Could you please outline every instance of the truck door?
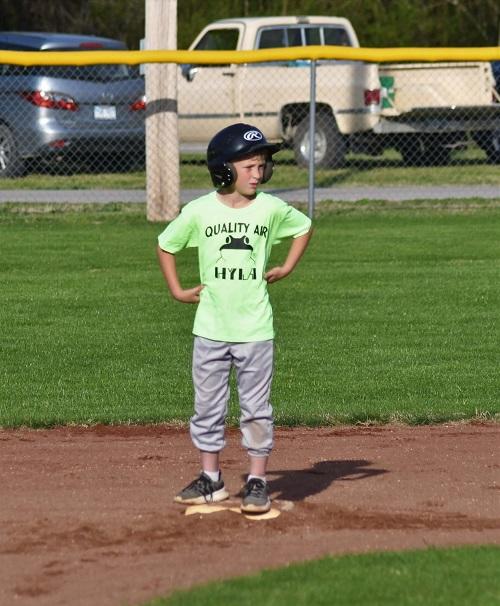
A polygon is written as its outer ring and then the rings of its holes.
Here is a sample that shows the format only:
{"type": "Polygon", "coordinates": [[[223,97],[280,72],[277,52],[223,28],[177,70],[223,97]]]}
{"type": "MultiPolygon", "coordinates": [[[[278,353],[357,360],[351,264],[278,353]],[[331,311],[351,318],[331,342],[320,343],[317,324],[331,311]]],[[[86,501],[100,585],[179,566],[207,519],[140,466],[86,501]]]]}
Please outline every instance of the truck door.
{"type": "MultiPolygon", "coordinates": [[[[217,131],[234,122],[238,117],[236,105],[236,65],[223,64],[219,65],[185,65],[180,68],[181,72],[178,81],[178,100],[179,134],[181,142],[190,142],[205,141],[211,138],[217,131]]],[[[229,27],[222,27],[208,30],[194,46],[191,50],[236,50],[240,31],[233,25],[229,27]]]]}

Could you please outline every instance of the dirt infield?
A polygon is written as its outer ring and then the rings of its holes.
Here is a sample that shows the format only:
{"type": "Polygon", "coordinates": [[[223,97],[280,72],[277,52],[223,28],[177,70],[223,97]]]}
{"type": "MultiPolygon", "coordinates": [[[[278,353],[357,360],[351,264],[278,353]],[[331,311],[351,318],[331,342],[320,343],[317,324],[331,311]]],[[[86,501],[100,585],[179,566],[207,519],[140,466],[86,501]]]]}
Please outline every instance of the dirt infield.
{"type": "MultiPolygon", "coordinates": [[[[66,428],[50,430],[0,430],[0,605],[75,606],[110,606],[137,605],[150,598],[206,581],[234,576],[329,554],[470,544],[500,544],[500,424],[483,423],[417,427],[381,426],[310,429],[278,429],[268,477],[276,508],[285,509],[277,519],[256,522],[231,511],[185,517],[183,507],[172,503],[173,494],[198,473],[198,461],[186,430],[167,426],[66,428]]],[[[226,484],[234,498],[240,487],[246,462],[237,431],[230,431],[222,460],[226,484]]]]}

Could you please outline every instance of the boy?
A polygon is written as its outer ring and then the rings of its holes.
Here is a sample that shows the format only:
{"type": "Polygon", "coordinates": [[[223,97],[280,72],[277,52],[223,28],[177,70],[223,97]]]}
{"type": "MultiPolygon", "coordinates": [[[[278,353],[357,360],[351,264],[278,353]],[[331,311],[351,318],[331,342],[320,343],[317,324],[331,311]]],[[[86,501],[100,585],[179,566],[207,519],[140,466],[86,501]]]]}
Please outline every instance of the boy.
{"type": "Polygon", "coordinates": [[[229,497],[220,472],[219,455],[224,446],[224,428],[229,396],[229,377],[231,366],[235,367],[241,413],[240,424],[243,445],[249,453],[250,473],[244,487],[241,510],[247,513],[264,513],[271,507],[266,481],[267,461],[273,445],[273,413],[269,398],[273,369],[273,323],[267,285],[285,277],[293,270],[306,248],[311,234],[311,220],[306,216],[276,197],[257,191],[258,186],[271,178],[273,167],[272,156],[280,147],[269,143],[260,130],[248,124],[238,123],[225,128],[214,136],[207,148],[208,168],[216,190],[187,204],[177,218],[158,237],[158,256],[161,268],[172,296],[181,303],[199,303],[194,321],[193,378],[195,394],[195,411],[190,423],[191,438],[200,453],[202,474],[177,494],[175,501],[186,504],[222,501],[229,497]],[[201,285],[186,289],[181,286],[176,269],[175,254],[184,248],[198,246],[201,285]],[[273,244],[286,237],[294,237],[284,264],[266,271],[266,264],[273,244]]]}

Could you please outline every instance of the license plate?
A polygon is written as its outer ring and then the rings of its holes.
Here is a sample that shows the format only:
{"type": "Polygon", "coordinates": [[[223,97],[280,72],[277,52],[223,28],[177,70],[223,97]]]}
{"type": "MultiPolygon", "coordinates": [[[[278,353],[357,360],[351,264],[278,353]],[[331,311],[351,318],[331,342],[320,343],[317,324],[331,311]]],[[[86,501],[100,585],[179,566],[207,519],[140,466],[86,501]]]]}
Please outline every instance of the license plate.
{"type": "Polygon", "coordinates": [[[116,106],[94,106],[94,118],[97,120],[116,120],[116,106]]]}

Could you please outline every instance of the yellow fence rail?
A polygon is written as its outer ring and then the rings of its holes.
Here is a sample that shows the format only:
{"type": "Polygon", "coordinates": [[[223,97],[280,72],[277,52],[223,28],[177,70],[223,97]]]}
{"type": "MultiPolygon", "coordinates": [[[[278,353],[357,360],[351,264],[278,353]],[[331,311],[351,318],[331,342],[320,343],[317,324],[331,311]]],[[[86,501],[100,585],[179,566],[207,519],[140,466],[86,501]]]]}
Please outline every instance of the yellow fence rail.
{"type": "Polygon", "coordinates": [[[272,61],[315,60],[347,60],[371,62],[435,62],[458,61],[500,61],[500,47],[454,48],[355,48],[339,46],[308,46],[246,51],[201,51],[167,50],[117,51],[80,51],[46,52],[0,51],[0,64],[7,64],[31,66],[36,65],[69,65],[124,64],[135,65],[149,63],[212,64],[239,64],[272,61]]]}

